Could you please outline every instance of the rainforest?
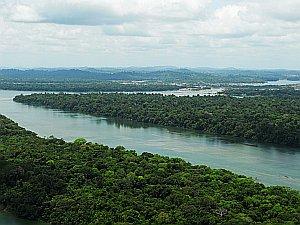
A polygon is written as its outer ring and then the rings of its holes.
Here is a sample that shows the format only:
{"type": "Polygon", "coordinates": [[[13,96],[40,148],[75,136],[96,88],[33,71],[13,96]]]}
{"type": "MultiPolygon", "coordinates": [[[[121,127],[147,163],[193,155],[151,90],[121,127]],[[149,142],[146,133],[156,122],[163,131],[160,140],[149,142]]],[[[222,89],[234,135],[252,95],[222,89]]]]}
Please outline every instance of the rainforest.
{"type": "Polygon", "coordinates": [[[104,93],[82,94],[44,94],[19,95],[15,97],[14,101],[32,105],[83,113],[99,116],[111,117],[154,124],[192,129],[202,132],[238,138],[259,142],[263,142],[300,147],[300,100],[298,95],[280,97],[274,96],[260,96],[254,97],[238,98],[227,96],[184,96],[180,97],[172,96],[166,96],[154,94],[132,94],[112,93],[108,94],[104,93]]]}
{"type": "Polygon", "coordinates": [[[0,225],[300,225],[300,12],[300,0],[251,0],[82,0],[0,0],[0,225]]]}
{"type": "Polygon", "coordinates": [[[88,142],[81,137],[72,142],[67,142],[53,137],[47,138],[40,138],[35,133],[26,130],[8,118],[0,115],[0,206],[3,211],[13,213],[19,217],[54,224],[183,224],[271,224],[299,224],[300,220],[299,208],[300,202],[299,192],[280,186],[267,187],[247,177],[235,174],[223,169],[214,169],[201,165],[193,165],[178,158],[170,158],[146,152],[139,154],[132,150],[127,150],[120,146],[113,148],[99,144],[88,142]]]}

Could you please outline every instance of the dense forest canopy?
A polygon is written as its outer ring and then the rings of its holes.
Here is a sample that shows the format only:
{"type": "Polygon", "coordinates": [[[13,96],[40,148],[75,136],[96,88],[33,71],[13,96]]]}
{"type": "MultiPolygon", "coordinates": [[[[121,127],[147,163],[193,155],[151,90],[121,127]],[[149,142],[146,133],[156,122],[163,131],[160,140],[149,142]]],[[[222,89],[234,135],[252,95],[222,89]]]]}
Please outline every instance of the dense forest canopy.
{"type": "Polygon", "coordinates": [[[241,96],[241,97],[246,96],[250,97],[257,96],[280,97],[294,97],[299,98],[300,96],[300,89],[296,89],[295,87],[289,86],[263,86],[259,87],[253,86],[245,86],[243,87],[230,87],[226,89],[223,93],[230,96],[241,96]]]}
{"type": "Polygon", "coordinates": [[[130,92],[159,91],[178,90],[184,86],[175,85],[173,84],[151,83],[134,83],[130,82],[126,83],[120,82],[98,81],[93,82],[89,81],[67,82],[33,82],[35,81],[27,82],[3,81],[0,84],[0,89],[5,90],[31,91],[50,91],[61,92],[65,91],[70,92],[130,92]]]}
{"type": "Polygon", "coordinates": [[[199,96],[190,97],[186,96],[181,97],[152,94],[120,94],[116,93],[106,94],[34,94],[26,96],[22,95],[14,97],[15,101],[31,105],[42,106],[58,109],[89,114],[99,116],[112,117],[155,124],[185,128],[213,134],[242,138],[254,141],[296,146],[300,146],[300,101],[299,96],[271,97],[257,97],[237,98],[226,96],[203,97],[199,96]]]}
{"type": "Polygon", "coordinates": [[[0,89],[7,90],[32,91],[56,91],[79,92],[88,92],[123,91],[127,92],[142,91],[156,91],[177,90],[181,88],[192,87],[208,87],[229,85],[233,83],[252,83],[272,81],[276,81],[282,79],[287,79],[295,81],[300,80],[300,71],[286,70],[241,70],[233,68],[229,69],[193,68],[159,67],[154,67],[136,68],[70,68],[42,69],[0,69],[0,89]]]}
{"type": "Polygon", "coordinates": [[[20,217],[55,224],[69,225],[76,224],[146,224],[214,225],[251,224],[284,224],[295,225],[300,223],[300,196],[299,192],[280,186],[267,187],[249,178],[221,169],[212,169],[206,166],[193,165],[178,158],[170,158],[145,152],[139,156],[135,151],[129,151],[121,147],[111,148],[98,144],[89,143],[85,139],[80,138],[71,143],[51,137],[47,139],[38,137],[35,133],[25,130],[9,119],[0,115],[0,210],[13,213],[20,217]]]}
{"type": "Polygon", "coordinates": [[[167,67],[166,68],[160,67],[156,68],[103,68],[101,69],[93,68],[53,69],[0,69],[0,79],[6,80],[23,81],[21,82],[30,81],[108,81],[128,80],[132,81],[141,80],[168,82],[191,83],[225,83],[258,82],[273,81],[283,79],[296,80],[300,80],[300,71],[290,70],[250,70],[228,69],[216,69],[192,68],[186,69],[167,67]]]}

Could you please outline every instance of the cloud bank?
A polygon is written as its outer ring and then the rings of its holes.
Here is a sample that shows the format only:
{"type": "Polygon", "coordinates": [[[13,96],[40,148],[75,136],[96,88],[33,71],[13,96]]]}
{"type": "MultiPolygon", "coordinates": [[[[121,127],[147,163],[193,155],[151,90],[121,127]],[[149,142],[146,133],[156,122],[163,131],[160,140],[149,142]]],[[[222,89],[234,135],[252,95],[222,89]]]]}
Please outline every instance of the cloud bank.
{"type": "MultiPolygon", "coordinates": [[[[300,67],[293,58],[300,57],[300,0],[287,0],[283,1],[271,0],[262,1],[258,0],[249,1],[241,0],[232,1],[224,0],[93,0],[0,0],[0,59],[7,64],[11,63],[11,59],[6,55],[15,54],[19,56],[27,54],[32,56],[31,62],[35,57],[46,58],[42,55],[46,50],[50,56],[60,53],[61,57],[70,56],[70,60],[86,62],[80,59],[80,55],[84,54],[95,63],[101,64],[101,60],[95,58],[104,58],[105,64],[115,64],[117,58],[120,64],[160,64],[164,63],[173,64],[191,64],[224,66],[231,62],[230,66],[269,66],[276,67],[277,60],[285,54],[286,59],[278,61],[278,67],[300,67]],[[137,55],[142,52],[147,53],[143,59],[137,55]],[[257,65],[257,59],[261,59],[261,65],[257,65]]],[[[52,60],[53,65],[58,63],[52,60]]]]}

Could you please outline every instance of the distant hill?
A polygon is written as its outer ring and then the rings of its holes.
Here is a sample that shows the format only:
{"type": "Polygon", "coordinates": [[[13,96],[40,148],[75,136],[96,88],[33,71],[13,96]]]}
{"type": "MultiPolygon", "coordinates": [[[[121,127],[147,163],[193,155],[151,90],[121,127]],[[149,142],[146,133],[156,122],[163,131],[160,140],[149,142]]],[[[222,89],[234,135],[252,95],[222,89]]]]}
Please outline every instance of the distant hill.
{"type": "Polygon", "coordinates": [[[300,71],[292,70],[245,70],[233,68],[216,69],[212,68],[188,68],[166,67],[157,66],[159,67],[129,67],[123,68],[119,67],[115,68],[92,68],[88,67],[74,68],[50,68],[28,69],[0,69],[0,79],[12,79],[24,81],[32,80],[37,81],[41,80],[54,81],[67,81],[98,80],[96,81],[130,80],[134,81],[139,80],[146,80],[166,82],[173,82],[206,83],[258,82],[274,81],[282,79],[300,80],[300,71]]]}

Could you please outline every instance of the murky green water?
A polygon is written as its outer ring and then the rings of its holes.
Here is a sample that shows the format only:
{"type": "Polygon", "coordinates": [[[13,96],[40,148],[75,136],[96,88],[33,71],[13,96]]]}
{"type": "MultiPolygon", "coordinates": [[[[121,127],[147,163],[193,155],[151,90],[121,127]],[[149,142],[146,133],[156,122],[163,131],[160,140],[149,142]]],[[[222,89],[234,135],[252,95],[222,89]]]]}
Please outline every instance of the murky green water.
{"type": "Polygon", "coordinates": [[[90,141],[101,143],[114,147],[118,145],[122,145],[130,149],[134,149],[140,153],[146,151],[174,157],[181,157],[195,164],[203,164],[208,165],[214,168],[225,168],[241,174],[251,176],[268,185],[285,185],[300,190],[300,149],[296,149],[285,147],[279,147],[267,145],[250,146],[240,143],[236,143],[224,140],[217,137],[202,135],[193,132],[176,129],[153,126],[148,126],[137,123],[121,123],[114,120],[105,119],[74,113],[69,113],[38,107],[27,106],[22,104],[13,102],[12,98],[20,93],[27,94],[31,92],[5,91],[0,90],[0,114],[3,114],[19,123],[19,125],[35,132],[42,136],[48,136],[52,135],[66,140],[71,141],[78,137],[84,137],[90,141]]]}
{"type": "Polygon", "coordinates": [[[33,222],[25,220],[17,219],[14,217],[13,216],[0,214],[0,225],[44,225],[46,224],[35,222],[33,222]]]}

